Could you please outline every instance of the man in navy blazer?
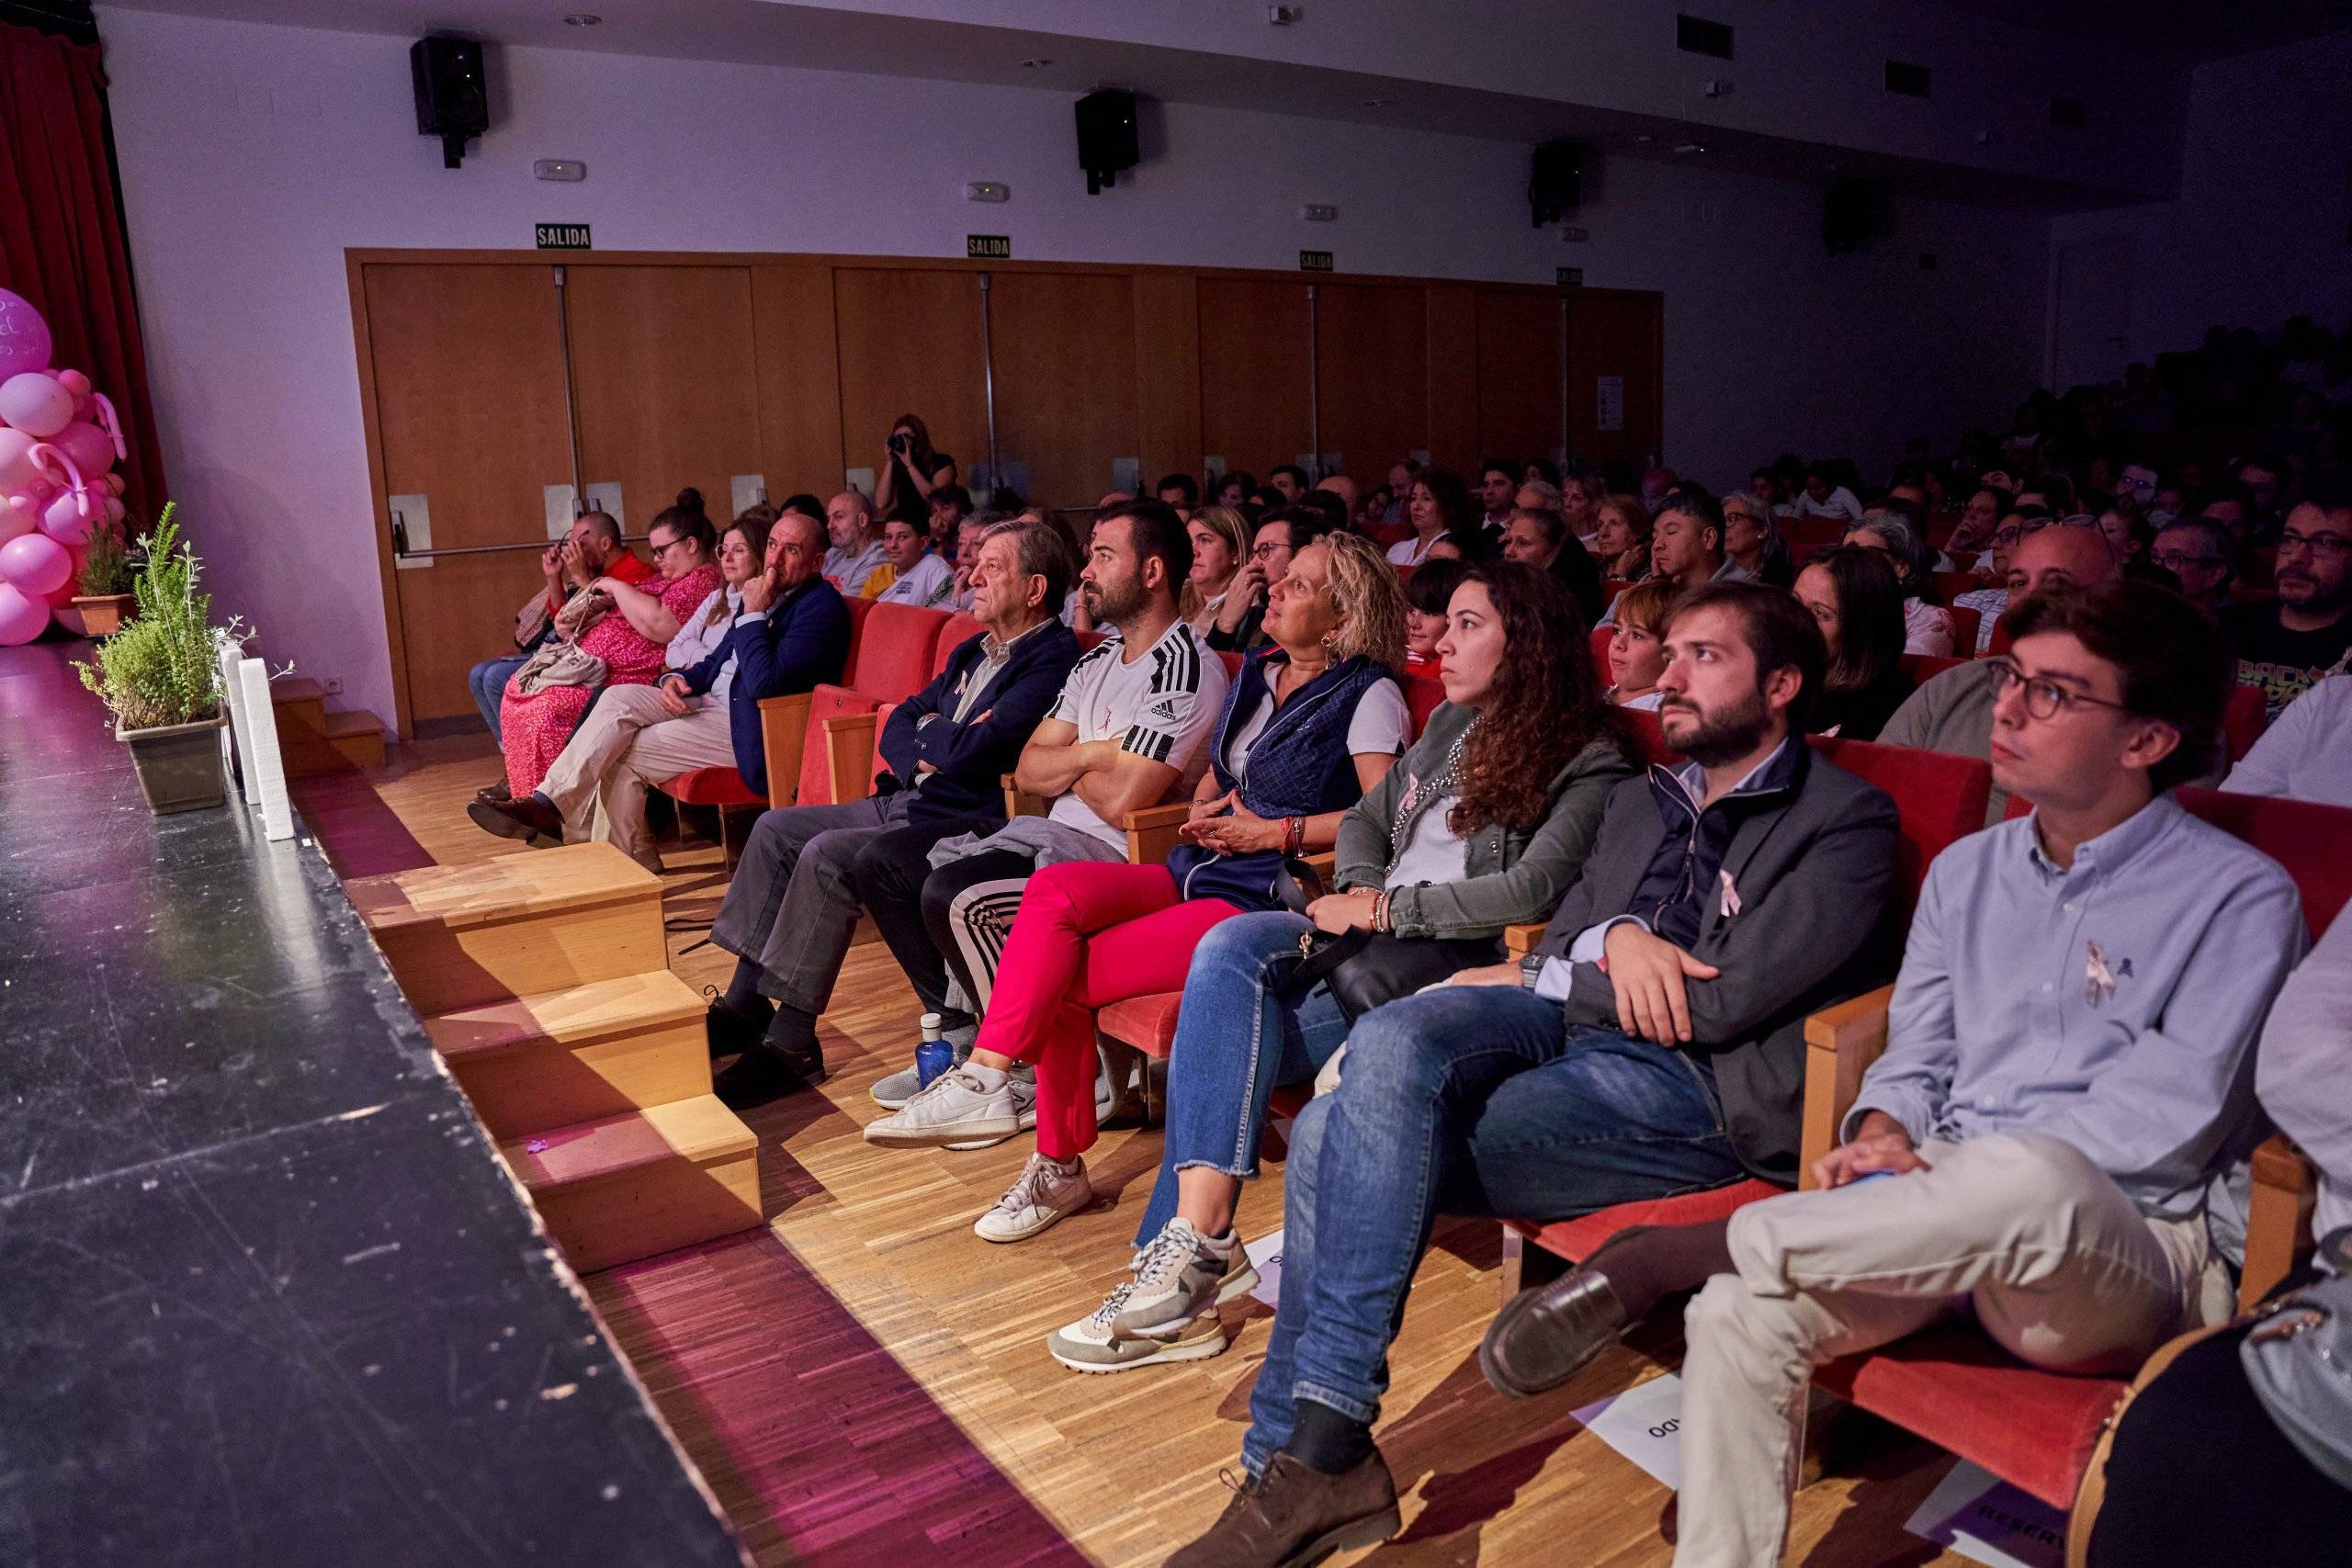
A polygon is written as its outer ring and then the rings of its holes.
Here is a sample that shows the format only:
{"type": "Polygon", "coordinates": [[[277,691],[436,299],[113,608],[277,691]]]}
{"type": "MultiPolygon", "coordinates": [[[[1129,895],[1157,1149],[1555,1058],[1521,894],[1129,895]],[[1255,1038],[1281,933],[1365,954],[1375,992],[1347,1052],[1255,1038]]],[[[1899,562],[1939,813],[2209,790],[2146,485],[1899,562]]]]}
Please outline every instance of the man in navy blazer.
{"type": "MultiPolygon", "coordinates": [[[[841,676],[850,643],[850,614],[837,591],[820,576],[826,537],[821,522],[787,511],[771,528],[763,570],[742,581],[742,609],[718,648],[693,669],[665,674],[657,686],[608,687],[535,793],[512,801],[476,800],[469,815],[488,830],[540,845],[576,840],[607,840],[658,874],[662,863],[645,830],[643,805],[648,784],[702,768],[734,766],[755,793],[767,790],[759,703],[767,697],[804,693],[841,676]]],[[[741,548],[741,534],[730,530],[726,547],[741,548]]]]}
{"type": "Polygon", "coordinates": [[[769,811],[754,826],[712,932],[712,942],[740,959],[731,985],[707,1015],[712,1055],[742,1054],[718,1077],[718,1090],[729,1103],[750,1105],[822,1079],[825,1068],[815,1032],[862,912],[857,867],[876,856],[920,864],[934,842],[956,834],[989,831],[1005,819],[1001,776],[1012,769],[1035,728],[1050,710],[1080,653],[1074,635],[1056,615],[1073,577],[1074,561],[1059,532],[1041,523],[997,525],[983,541],[972,579],[974,614],[988,628],[955,649],[944,671],[922,691],[894,707],[879,739],[884,771],[868,799],[769,811]]]}

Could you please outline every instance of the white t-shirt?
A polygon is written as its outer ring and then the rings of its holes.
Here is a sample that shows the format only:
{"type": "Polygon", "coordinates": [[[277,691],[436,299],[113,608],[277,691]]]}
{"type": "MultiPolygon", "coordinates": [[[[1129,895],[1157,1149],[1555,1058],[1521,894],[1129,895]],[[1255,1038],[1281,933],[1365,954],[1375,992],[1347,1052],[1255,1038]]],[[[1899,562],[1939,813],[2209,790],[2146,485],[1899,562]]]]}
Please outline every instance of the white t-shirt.
{"type": "Polygon", "coordinates": [[[2326,676],[2290,701],[2221,786],[2233,793],[2290,797],[2352,807],[2352,674],[2340,673],[2326,676]]]}
{"type": "MultiPolygon", "coordinates": [[[[1410,732],[1410,714],[1402,694],[1393,680],[1382,679],[1368,686],[1359,698],[1347,732],[1346,750],[1351,756],[1369,754],[1400,755],[1410,732]]],[[[1250,719],[1229,737],[1224,759],[1226,772],[1238,779],[1247,779],[1247,756],[1277,711],[1271,701],[1261,702],[1250,719]]]]}
{"type": "Polygon", "coordinates": [[[666,647],[664,659],[665,670],[683,671],[697,665],[727,639],[733,615],[741,609],[741,590],[731,586],[723,586],[706,597],[681,624],[680,628],[666,647]],[[726,607],[714,625],[708,623],[714,608],[723,600],[726,607]]]}
{"type": "MultiPolygon", "coordinates": [[[[1178,769],[1189,789],[1207,765],[1207,745],[1221,712],[1229,678],[1221,660],[1181,618],[1150,648],[1131,660],[1123,659],[1124,642],[1115,633],[1081,658],[1066,681],[1051,716],[1076,726],[1080,742],[1116,739],[1123,750],[1178,769]]],[[[1125,850],[1124,829],[1105,822],[1072,791],[1055,799],[1048,818],[1125,850]]]]}
{"type": "Polygon", "coordinates": [[[876,602],[909,604],[929,608],[942,608],[953,593],[953,569],[941,556],[927,552],[912,568],[899,576],[890,587],[878,595],[876,602]]]}
{"type": "Polygon", "coordinates": [[[1447,823],[1459,795],[1450,793],[1429,807],[1417,819],[1408,839],[1385,882],[1385,888],[1392,889],[1427,883],[1442,884],[1463,880],[1467,866],[1464,840],[1447,823]]]}
{"type": "Polygon", "coordinates": [[[1442,532],[1425,540],[1417,536],[1399,541],[1390,547],[1386,552],[1386,558],[1392,565],[1416,567],[1423,562],[1430,547],[1443,536],[1442,532]]]}
{"type": "Polygon", "coordinates": [[[1862,508],[1852,491],[1845,486],[1834,487],[1826,501],[1815,502],[1808,492],[1800,492],[1796,503],[1796,515],[1800,517],[1829,517],[1856,522],[1862,516],[1862,508]]]}

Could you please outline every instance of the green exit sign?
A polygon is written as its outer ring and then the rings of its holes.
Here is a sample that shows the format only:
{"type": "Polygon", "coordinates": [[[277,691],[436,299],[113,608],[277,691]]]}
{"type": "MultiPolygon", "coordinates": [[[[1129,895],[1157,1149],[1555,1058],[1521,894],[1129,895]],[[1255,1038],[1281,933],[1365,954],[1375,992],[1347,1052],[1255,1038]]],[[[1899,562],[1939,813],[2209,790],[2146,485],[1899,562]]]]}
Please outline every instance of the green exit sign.
{"type": "Polygon", "coordinates": [[[1010,237],[1003,235],[967,234],[967,259],[1011,259],[1012,253],[1010,237]]]}
{"type": "Polygon", "coordinates": [[[1318,272],[1331,272],[1333,268],[1333,252],[1303,250],[1299,254],[1299,266],[1301,271],[1318,272]]]}
{"type": "Polygon", "coordinates": [[[1555,281],[1558,287],[1580,287],[1584,281],[1584,273],[1581,267],[1562,265],[1556,268],[1555,281]]]}
{"type": "Polygon", "coordinates": [[[538,250],[588,250],[592,248],[590,225],[585,224],[539,223],[535,225],[535,243],[538,250]]]}

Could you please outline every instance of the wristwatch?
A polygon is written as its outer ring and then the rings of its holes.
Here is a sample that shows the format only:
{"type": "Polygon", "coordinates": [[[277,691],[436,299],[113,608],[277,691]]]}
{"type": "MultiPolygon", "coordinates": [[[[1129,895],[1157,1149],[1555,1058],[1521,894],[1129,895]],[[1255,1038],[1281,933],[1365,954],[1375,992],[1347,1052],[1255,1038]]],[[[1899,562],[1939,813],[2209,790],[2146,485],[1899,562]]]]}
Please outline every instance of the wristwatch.
{"type": "Polygon", "coordinates": [[[1535,989],[1539,983],[1540,977],[1549,960],[1547,955],[1541,953],[1529,953],[1519,959],[1522,987],[1531,990],[1535,989]]]}

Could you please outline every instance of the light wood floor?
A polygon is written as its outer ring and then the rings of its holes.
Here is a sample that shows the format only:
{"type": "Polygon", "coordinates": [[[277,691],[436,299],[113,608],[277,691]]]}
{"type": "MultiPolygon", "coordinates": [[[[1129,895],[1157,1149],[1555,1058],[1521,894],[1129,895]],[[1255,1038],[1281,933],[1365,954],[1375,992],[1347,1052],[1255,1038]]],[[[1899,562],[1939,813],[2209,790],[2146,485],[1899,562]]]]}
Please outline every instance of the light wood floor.
{"type": "MultiPolygon", "coordinates": [[[[1227,1501],[1217,1472],[1234,1463],[1272,1314],[1247,1300],[1227,1310],[1236,1343],[1213,1361],[1102,1377],[1068,1373],[1043,1351],[1044,1335],[1091,1309],[1121,1277],[1159,1156],[1157,1131],[1111,1130],[1088,1159],[1102,1204],[1019,1247],[989,1246],[968,1226],[1019,1172],[1029,1139],[967,1154],[877,1150],[861,1141],[860,1127],[881,1113],[865,1090],[910,1059],[916,1006],[884,947],[854,949],[821,1032],[832,1077],[761,1159],[786,1167],[769,1180],[772,1230],[998,1467],[1090,1558],[1109,1564],[1152,1564],[1207,1526],[1227,1501]]],[[[1649,1331],[1549,1401],[1507,1404],[1483,1385],[1475,1350],[1497,1300],[1498,1236],[1491,1224],[1445,1223],[1416,1280],[1378,1438],[1405,1498],[1405,1534],[1370,1555],[1399,1563],[1664,1563],[1671,1554],[1672,1495],[1566,1414],[1674,1363],[1680,1350],[1675,1331],[1649,1331]]],[[[1791,1559],[1824,1567],[1962,1562],[1903,1531],[1902,1522],[1949,1466],[1949,1459],[1867,1417],[1847,1416],[1830,1443],[1831,1476],[1799,1496],[1791,1559]]],[[[486,737],[407,745],[375,780],[380,795],[435,858],[451,863],[514,850],[469,825],[462,807],[497,768],[486,737]]],[[[692,844],[669,851],[672,917],[715,909],[717,890],[683,891],[719,873],[718,850],[692,844]]],[[[629,1347],[690,1451],[710,1441],[692,1404],[665,1385],[659,1345],[629,1347]]],[[[732,962],[689,932],[673,934],[673,969],[691,985],[723,984],[732,962]]],[[[722,1483],[719,1490],[763,1563],[796,1561],[796,1552],[722,1483]]],[[[1281,1224],[1279,1166],[1245,1195],[1241,1228],[1255,1236],[1281,1224]]],[[[826,1410],[820,1418],[855,1427],[855,1411],[826,1410]]],[[[715,1481],[726,1456],[695,1454],[715,1481]]]]}

